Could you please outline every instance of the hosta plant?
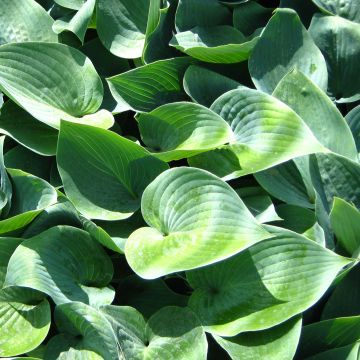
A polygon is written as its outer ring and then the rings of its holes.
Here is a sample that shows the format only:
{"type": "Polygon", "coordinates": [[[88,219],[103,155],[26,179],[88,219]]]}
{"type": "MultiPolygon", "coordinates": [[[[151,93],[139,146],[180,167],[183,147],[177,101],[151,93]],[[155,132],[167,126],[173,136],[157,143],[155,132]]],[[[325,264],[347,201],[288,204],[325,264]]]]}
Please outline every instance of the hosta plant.
{"type": "Polygon", "coordinates": [[[203,360],[210,359],[257,360],[360,360],[360,74],[360,8],[357,0],[24,0],[0,0],[0,358],[39,360],[203,360]]]}

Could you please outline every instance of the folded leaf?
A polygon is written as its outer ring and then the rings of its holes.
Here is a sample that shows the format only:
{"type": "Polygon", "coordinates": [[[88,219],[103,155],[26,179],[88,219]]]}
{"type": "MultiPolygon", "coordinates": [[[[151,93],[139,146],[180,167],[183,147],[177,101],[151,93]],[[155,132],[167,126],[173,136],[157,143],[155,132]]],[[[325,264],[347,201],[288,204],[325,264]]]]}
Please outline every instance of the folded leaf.
{"type": "Polygon", "coordinates": [[[103,96],[103,87],[100,79],[89,59],[77,50],[66,45],[53,43],[32,42],[28,43],[5,44],[0,47],[0,89],[14,101],[37,119],[52,127],[59,128],[60,120],[64,120],[87,123],[91,125],[108,128],[113,125],[114,120],[111,114],[103,110],[95,114],[101,104],[103,96]]]}
{"type": "Polygon", "coordinates": [[[318,301],[330,285],[341,268],[352,261],[341,257],[317,244],[295,233],[282,230],[276,237],[263,241],[227,260],[211,266],[186,273],[190,285],[194,290],[189,301],[189,305],[199,317],[206,331],[223,336],[231,336],[248,331],[264,330],[281,323],[309,308],[318,301]]]}
{"type": "Polygon", "coordinates": [[[142,199],[142,211],[144,219],[150,227],[145,227],[135,231],[128,239],[125,246],[125,253],[128,263],[137,274],[146,279],[153,279],[173,272],[191,269],[213,263],[231,256],[257,242],[270,236],[268,232],[264,230],[230,186],[215,176],[203,170],[183,167],[179,167],[165,172],[156,178],[145,190],[142,199]]]}
{"type": "Polygon", "coordinates": [[[170,43],[172,46],[190,56],[205,62],[216,63],[237,63],[247,60],[258,39],[257,36],[250,40],[247,40],[242,33],[230,26],[218,26],[216,27],[197,27],[185,32],[175,34],[170,43]]]}
{"type": "Polygon", "coordinates": [[[116,220],[127,218],[139,208],[141,195],[146,186],[159,174],[169,167],[165,163],[157,159],[139,145],[112,132],[94,127],[66,122],[62,122],[59,139],[57,155],[58,168],[64,185],[65,193],[77,209],[86,217],[95,219],[116,220]]]}
{"type": "Polygon", "coordinates": [[[189,159],[189,165],[203,168],[227,180],[266,169],[295,157],[326,150],[317,140],[307,126],[297,114],[286,105],[275,98],[262,92],[246,88],[242,88],[227,92],[214,102],[211,109],[222,117],[230,126],[233,132],[234,141],[218,149],[195,156],[189,159]]]}
{"type": "Polygon", "coordinates": [[[326,90],[327,86],[327,72],[325,60],[320,51],[301,22],[296,12],[290,9],[284,9],[278,8],[270,20],[255,47],[249,60],[249,72],[257,88],[268,93],[272,93],[279,82],[291,69],[296,68],[306,75],[321,88],[326,90]]]}
{"type": "Polygon", "coordinates": [[[153,155],[164,161],[176,160],[192,156],[198,153],[213,149],[232,140],[232,134],[231,129],[227,123],[217,114],[203,106],[188,102],[179,102],[164,105],[148,113],[141,114],[138,118],[140,133],[143,141],[150,151],[157,153],[153,155]]]}
{"type": "Polygon", "coordinates": [[[85,232],[79,229],[67,226],[56,226],[32,238],[25,240],[16,250],[9,261],[8,270],[5,281],[5,286],[22,286],[40,291],[50,296],[56,304],[74,301],[80,301],[94,305],[112,303],[114,293],[106,287],[112,279],[113,269],[110,259],[98,244],[85,232]]]}

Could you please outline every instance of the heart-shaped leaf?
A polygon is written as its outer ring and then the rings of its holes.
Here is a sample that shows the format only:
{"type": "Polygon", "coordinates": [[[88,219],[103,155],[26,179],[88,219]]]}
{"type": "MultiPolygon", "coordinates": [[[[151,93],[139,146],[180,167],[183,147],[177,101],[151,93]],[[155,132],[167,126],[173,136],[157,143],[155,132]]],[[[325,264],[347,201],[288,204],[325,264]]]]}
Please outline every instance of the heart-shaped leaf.
{"type": "Polygon", "coordinates": [[[103,97],[103,87],[100,79],[94,67],[89,59],[79,51],[66,45],[54,43],[31,42],[29,43],[18,43],[2,45],[0,49],[0,89],[13,100],[37,119],[52,127],[59,128],[60,120],[66,120],[74,122],[81,122],[96,126],[108,128],[113,125],[114,120],[111,114],[104,110],[94,114],[100,107],[103,97]]]}
{"type": "Polygon", "coordinates": [[[144,219],[151,227],[145,227],[135,231],[128,239],[125,246],[125,252],[127,260],[132,269],[143,278],[152,279],[174,272],[203,266],[226,258],[248,247],[253,244],[270,236],[261,226],[248,210],[242,201],[230,186],[215,176],[203,170],[182,167],[166,171],[155,179],[145,190],[142,199],[142,211],[144,219]]]}
{"type": "Polygon", "coordinates": [[[266,329],[281,323],[305,310],[318,301],[330,285],[341,268],[350,263],[351,260],[341,257],[317,244],[295,233],[277,229],[278,235],[271,239],[264,240],[235,256],[217,264],[186,273],[190,286],[195,290],[190,297],[189,305],[197,314],[206,330],[215,334],[225,336],[233,336],[241,332],[261,330],[266,329]]]}
{"type": "Polygon", "coordinates": [[[22,286],[34,289],[49,295],[56,304],[72,301],[80,301],[94,305],[111,303],[114,295],[113,291],[106,287],[112,279],[113,271],[110,259],[98,244],[85,232],[79,229],[67,226],[57,226],[23,242],[16,250],[9,261],[8,270],[4,286],[22,286]]]}
{"type": "Polygon", "coordinates": [[[141,114],[138,118],[139,128],[143,142],[149,147],[151,151],[156,152],[155,156],[160,159],[166,161],[176,160],[192,156],[204,151],[211,150],[232,140],[232,134],[231,129],[227,123],[217,114],[203,106],[188,102],[178,102],[164,105],[148,113],[141,114]]]}
{"type": "Polygon", "coordinates": [[[64,186],[65,192],[76,208],[85,216],[89,218],[108,220],[120,220],[128,217],[139,208],[141,195],[146,186],[159,174],[168,168],[167,164],[157,159],[139,145],[112,132],[94,127],[66,122],[62,122],[59,139],[57,155],[58,167],[64,186]],[[88,181],[91,177],[92,181],[88,181]]]}

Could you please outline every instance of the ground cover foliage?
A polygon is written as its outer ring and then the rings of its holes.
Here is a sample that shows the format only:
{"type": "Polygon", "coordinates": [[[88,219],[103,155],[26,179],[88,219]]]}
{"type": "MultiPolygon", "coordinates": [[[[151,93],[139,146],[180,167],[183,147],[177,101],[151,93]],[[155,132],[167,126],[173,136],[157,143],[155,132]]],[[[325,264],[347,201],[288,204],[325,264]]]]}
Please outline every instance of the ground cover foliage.
{"type": "Polygon", "coordinates": [[[21,359],[166,360],[238,359],[243,360],[358,360],[360,343],[360,289],[359,285],[360,221],[360,8],[357,0],[263,0],[0,0],[0,347],[0,357],[21,359]]]}

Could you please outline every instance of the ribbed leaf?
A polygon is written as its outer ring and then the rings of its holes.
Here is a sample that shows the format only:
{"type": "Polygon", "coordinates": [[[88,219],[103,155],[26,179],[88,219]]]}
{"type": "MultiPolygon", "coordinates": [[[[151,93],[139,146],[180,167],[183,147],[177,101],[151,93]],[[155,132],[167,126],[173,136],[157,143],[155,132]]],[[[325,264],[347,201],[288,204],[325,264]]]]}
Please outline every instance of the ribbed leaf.
{"type": "Polygon", "coordinates": [[[118,104],[127,105],[128,108],[138,112],[147,112],[152,110],[159,106],[167,103],[185,100],[186,96],[182,88],[182,79],[185,71],[190,64],[195,61],[190,58],[184,57],[158,61],[135,69],[127,72],[107,79],[111,92],[118,104]]]}
{"type": "Polygon", "coordinates": [[[146,186],[159,174],[168,168],[167,164],[152,156],[148,151],[131,141],[109,131],[93,127],[62,122],[58,146],[57,158],[59,171],[64,185],[65,192],[76,208],[85,216],[89,218],[108,220],[120,220],[128,217],[139,208],[141,195],[146,186]]]}
{"type": "Polygon", "coordinates": [[[143,141],[150,151],[157,153],[153,155],[162,160],[167,161],[176,160],[192,156],[204,151],[210,150],[229,142],[232,138],[231,128],[220,116],[203,106],[187,102],[179,102],[164,105],[148,113],[141,114],[138,118],[140,133],[143,141]]]}
{"type": "Polygon", "coordinates": [[[101,104],[103,96],[103,87],[100,79],[90,60],[77,50],[63,44],[31,42],[27,43],[8,44],[0,46],[0,89],[33,116],[48,125],[58,128],[61,120],[87,123],[91,125],[108,128],[112,126],[114,121],[111,114],[103,110],[95,114],[101,104]]]}
{"type": "Polygon", "coordinates": [[[128,263],[137,274],[144,278],[150,279],[174,272],[203,266],[226,258],[248,247],[253,244],[270,236],[255,219],[235,192],[223,181],[211,174],[199,169],[181,167],[166,171],[155,179],[146,189],[142,198],[142,212],[145,220],[150,227],[145,227],[135,231],[128,239],[125,246],[125,252],[128,263]]]}
{"type": "Polygon", "coordinates": [[[357,0],[312,0],[320,9],[326,13],[328,12],[334,15],[338,15],[339,16],[355,22],[360,23],[360,9],[358,5],[357,0]]]}
{"type": "Polygon", "coordinates": [[[350,261],[295,233],[282,230],[276,237],[262,241],[237,255],[223,262],[187,273],[187,278],[190,284],[194,289],[189,301],[189,305],[197,314],[206,330],[218,335],[227,336],[233,336],[241,332],[267,329],[280,323],[305,310],[317,302],[327,289],[343,266],[348,265],[350,261]]]}
{"type": "Polygon", "coordinates": [[[235,140],[221,148],[195,156],[189,159],[190,165],[208,170],[219,176],[229,179],[263,170],[298,156],[326,150],[316,139],[308,127],[297,114],[286,105],[273,97],[256,90],[245,88],[228,91],[214,102],[211,109],[222,117],[230,126],[233,132],[235,140]]]}

